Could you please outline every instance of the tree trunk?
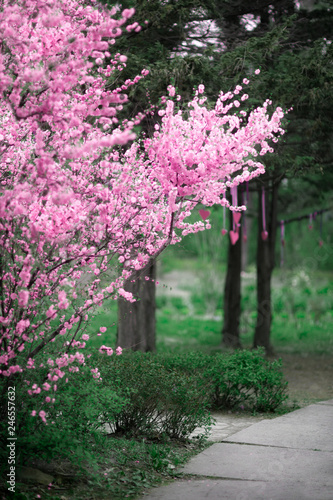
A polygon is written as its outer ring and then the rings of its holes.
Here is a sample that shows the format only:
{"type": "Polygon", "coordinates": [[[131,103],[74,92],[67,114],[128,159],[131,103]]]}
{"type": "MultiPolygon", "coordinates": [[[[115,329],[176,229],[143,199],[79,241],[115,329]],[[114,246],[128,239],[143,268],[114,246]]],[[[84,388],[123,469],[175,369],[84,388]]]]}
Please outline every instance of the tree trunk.
{"type": "Polygon", "coordinates": [[[246,235],[243,230],[243,233],[242,247],[241,256],[242,262],[241,269],[245,272],[249,264],[249,238],[251,233],[253,220],[252,217],[247,216],[248,211],[252,210],[253,203],[252,202],[252,198],[250,198],[247,202],[246,207],[247,205],[247,211],[242,215],[243,223],[242,221],[242,226],[244,229],[244,224],[243,226],[244,221],[243,217],[245,218],[246,216],[246,235]]]}
{"type": "Polygon", "coordinates": [[[271,279],[273,270],[275,266],[275,247],[277,223],[278,182],[274,182],[270,194],[268,182],[265,183],[266,193],[265,205],[266,207],[266,217],[268,236],[266,240],[262,239],[263,224],[262,223],[262,210],[261,191],[259,191],[258,227],[257,246],[257,317],[253,347],[255,348],[261,346],[265,348],[266,354],[270,355],[274,354],[273,348],[270,342],[270,333],[272,318],[271,289],[271,279]]]}
{"type": "MultiPolygon", "coordinates": [[[[224,346],[235,348],[241,348],[239,328],[241,309],[241,261],[242,239],[242,225],[239,229],[239,238],[234,246],[229,239],[227,272],[224,291],[224,320],[222,332],[222,342],[224,346]]],[[[232,221],[232,212],[230,212],[230,227],[233,228],[232,221]]]]}
{"type": "Polygon", "coordinates": [[[156,307],[155,296],[156,263],[154,261],[143,270],[135,273],[131,281],[126,282],[124,288],[127,291],[132,292],[137,301],[133,303],[131,303],[120,297],[118,301],[118,316],[117,339],[117,346],[138,351],[148,352],[149,351],[155,351],[155,333],[156,328],[155,311],[156,307]],[[144,279],[147,276],[149,280],[144,279]]]}

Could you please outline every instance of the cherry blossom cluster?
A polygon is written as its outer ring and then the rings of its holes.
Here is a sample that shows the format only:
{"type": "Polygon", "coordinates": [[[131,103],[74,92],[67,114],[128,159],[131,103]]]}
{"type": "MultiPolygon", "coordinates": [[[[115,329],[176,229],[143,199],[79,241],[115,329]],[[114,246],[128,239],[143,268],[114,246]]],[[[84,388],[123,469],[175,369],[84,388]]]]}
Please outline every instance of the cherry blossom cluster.
{"type": "MultiPolygon", "coordinates": [[[[185,221],[198,204],[227,206],[232,210],[244,210],[243,206],[230,206],[226,198],[227,190],[264,172],[264,165],[256,159],[272,149],[267,140],[275,141],[283,131],[280,124],[284,114],[280,108],[269,112],[269,101],[250,113],[238,112],[241,86],[226,94],[221,93],[213,109],[205,107],[204,85],[200,86],[185,111],[175,109],[172,85],[160,111],[161,121],[152,138],[137,140],[132,128],[141,121],[142,115],[119,123],[117,115],[127,100],[126,90],[146,75],[147,71],[116,87],[116,76],[126,63],[126,57],[114,51],[115,40],[125,29],[139,31],[137,23],[128,24],[134,9],[126,9],[115,18],[116,10],[108,11],[92,0],[18,0],[14,2],[2,0],[0,15],[0,246],[1,258],[0,375],[8,377],[48,367],[48,374],[42,384],[26,379],[29,395],[36,397],[57,389],[57,384],[85,365],[85,358],[82,352],[89,340],[87,325],[96,310],[107,299],[121,296],[133,302],[133,296],[123,288],[124,281],[143,268],[169,245],[178,242],[184,235],[209,228],[209,220],[191,224],[185,221]]],[[[112,348],[103,345],[99,352],[112,355],[112,348]]],[[[92,377],[99,379],[99,370],[92,368],[92,377]]],[[[55,398],[47,395],[43,401],[53,404],[55,398]]],[[[95,334],[100,335],[108,329],[104,326],[95,334]]],[[[42,408],[38,414],[45,421],[45,412],[42,408]]],[[[242,94],[241,101],[247,100],[247,94],[242,94]]]]}

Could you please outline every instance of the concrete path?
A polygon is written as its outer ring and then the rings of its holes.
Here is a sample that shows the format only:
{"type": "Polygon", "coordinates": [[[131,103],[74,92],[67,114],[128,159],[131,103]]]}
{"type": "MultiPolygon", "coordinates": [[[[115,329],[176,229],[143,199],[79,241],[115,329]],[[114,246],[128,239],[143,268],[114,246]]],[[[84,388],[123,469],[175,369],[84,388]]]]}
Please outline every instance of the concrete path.
{"type": "MultiPolygon", "coordinates": [[[[261,414],[254,416],[248,414],[244,414],[240,412],[236,413],[229,411],[222,412],[215,412],[211,413],[214,420],[214,424],[210,430],[208,437],[208,441],[213,442],[220,442],[240,431],[247,428],[256,423],[265,419],[265,417],[261,414]]],[[[205,428],[198,427],[190,436],[190,438],[194,438],[205,433],[205,428]]]]}
{"type": "Polygon", "coordinates": [[[181,471],[187,476],[165,486],[151,490],[143,498],[147,500],[316,500],[333,500],[333,400],[315,404],[271,420],[263,420],[224,438],[193,458],[181,471]]]}

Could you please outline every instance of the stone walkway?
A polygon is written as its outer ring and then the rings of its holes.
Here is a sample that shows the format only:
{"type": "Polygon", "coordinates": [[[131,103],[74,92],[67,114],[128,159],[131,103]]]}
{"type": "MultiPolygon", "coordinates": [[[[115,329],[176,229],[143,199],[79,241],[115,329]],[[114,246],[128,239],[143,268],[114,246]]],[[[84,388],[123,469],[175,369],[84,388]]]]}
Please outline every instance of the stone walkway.
{"type": "Polygon", "coordinates": [[[229,434],[190,460],[181,471],[184,477],[164,486],[151,490],[143,498],[147,500],[319,500],[333,500],[333,399],[308,406],[274,419],[264,419],[251,425],[247,417],[236,419],[234,424],[223,416],[219,420],[218,426],[210,438],[220,438],[225,432],[229,434]],[[244,427],[234,433],[237,425],[244,427]]]}
{"type": "MultiPolygon", "coordinates": [[[[219,442],[232,435],[260,421],[265,419],[265,417],[260,415],[255,416],[249,415],[243,415],[239,413],[223,412],[214,412],[211,414],[215,422],[215,425],[213,425],[210,432],[208,436],[208,440],[212,442],[219,442]]],[[[204,428],[198,428],[189,436],[192,438],[199,435],[204,433],[204,428]]]]}

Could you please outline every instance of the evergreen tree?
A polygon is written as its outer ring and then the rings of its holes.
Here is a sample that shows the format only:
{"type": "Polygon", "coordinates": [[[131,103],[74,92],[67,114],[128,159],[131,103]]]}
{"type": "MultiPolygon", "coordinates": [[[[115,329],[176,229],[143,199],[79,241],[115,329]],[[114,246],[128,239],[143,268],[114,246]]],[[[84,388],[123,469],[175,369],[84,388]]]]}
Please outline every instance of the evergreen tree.
{"type": "MultiPolygon", "coordinates": [[[[264,159],[270,174],[252,184],[251,190],[265,188],[267,224],[269,228],[267,241],[261,238],[262,229],[258,223],[258,314],[254,345],[263,345],[270,351],[270,326],[272,320],[270,302],[270,281],[274,266],[276,221],[279,208],[278,187],[284,177],[302,176],[311,180],[326,173],[332,164],[331,138],[332,122],[332,41],[333,10],[323,2],[301,2],[299,7],[291,0],[273,1],[257,0],[253,2],[240,1],[208,0],[201,2],[195,0],[143,1],[127,0],[122,7],[134,7],[136,11],[136,20],[143,28],[138,32],[133,31],[122,41],[121,52],[128,56],[128,67],[138,71],[147,66],[151,74],[130,93],[130,106],[133,115],[151,105],[155,106],[171,80],[179,92],[188,97],[195,85],[205,82],[207,94],[213,99],[221,88],[228,90],[257,67],[261,67],[261,74],[251,85],[251,98],[247,103],[250,108],[258,105],[264,95],[269,95],[275,106],[279,105],[286,109],[293,107],[289,114],[289,122],[285,139],[273,157],[264,159]]],[[[226,311],[231,303],[240,312],[240,296],[236,287],[235,296],[227,284],[225,318],[232,317],[232,310],[226,311]]],[[[231,261],[233,253],[230,247],[227,283],[239,281],[240,268],[231,261]]],[[[228,335],[228,342],[235,345],[239,343],[239,317],[235,321],[234,333],[228,335]]],[[[154,127],[156,118],[148,114],[143,126],[146,133],[150,134],[154,127]]],[[[144,287],[140,287],[141,307],[145,307],[144,287]]],[[[120,313],[124,327],[129,310],[120,313]]],[[[124,81],[130,76],[126,68],[121,75],[124,81]]],[[[225,323],[223,330],[225,334],[229,329],[225,323]]]]}

